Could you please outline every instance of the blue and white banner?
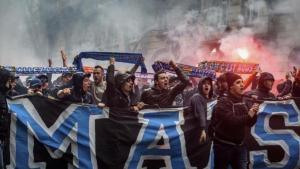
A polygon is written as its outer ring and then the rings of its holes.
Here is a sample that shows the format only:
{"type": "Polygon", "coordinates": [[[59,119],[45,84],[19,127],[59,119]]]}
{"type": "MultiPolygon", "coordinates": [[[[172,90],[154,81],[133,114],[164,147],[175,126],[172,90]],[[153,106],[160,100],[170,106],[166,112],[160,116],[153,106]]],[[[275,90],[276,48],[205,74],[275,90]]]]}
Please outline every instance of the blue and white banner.
{"type": "MultiPolygon", "coordinates": [[[[184,64],[177,63],[177,65],[187,76],[192,77],[199,77],[197,78],[209,77],[213,79],[213,80],[216,79],[216,72],[213,70],[202,69],[200,68],[188,65],[184,65],[184,64]]],[[[162,70],[166,71],[170,73],[175,73],[175,71],[173,69],[168,63],[160,61],[156,61],[152,66],[153,70],[156,72],[160,70],[162,70]]]]}
{"type": "Polygon", "coordinates": [[[3,68],[9,70],[7,71],[15,72],[17,74],[22,75],[39,74],[45,74],[49,73],[54,74],[69,73],[67,72],[74,73],[78,71],[76,67],[24,67],[6,66],[0,66],[0,68],[3,68]]]}
{"type": "Polygon", "coordinates": [[[82,71],[83,71],[82,59],[89,59],[87,58],[98,60],[108,60],[112,57],[114,57],[117,62],[123,62],[127,63],[138,64],[141,68],[141,73],[147,73],[147,70],[145,65],[143,61],[143,57],[141,53],[126,53],[108,52],[82,52],[77,56],[75,57],[73,61],[73,65],[76,66],[77,70],[82,71]]]}
{"type": "MultiPolygon", "coordinates": [[[[136,113],[118,109],[101,109],[93,105],[85,105],[66,103],[38,96],[31,96],[14,100],[8,100],[11,113],[9,143],[7,152],[9,159],[6,163],[6,168],[26,169],[31,168],[73,168],[92,169],[96,168],[113,169],[125,168],[134,169],[145,168],[149,169],[162,168],[174,169],[213,168],[210,140],[202,144],[198,142],[200,134],[196,120],[191,118],[184,108],[154,109],[147,109],[136,113]]],[[[300,156],[300,110],[294,100],[278,102],[265,102],[260,107],[257,123],[252,127],[249,142],[250,168],[284,168],[288,169],[299,168],[300,156]]],[[[214,101],[209,105],[215,105],[214,101]]]]}
{"type": "Polygon", "coordinates": [[[256,124],[251,128],[251,135],[252,137],[248,139],[250,158],[250,162],[251,168],[260,169],[271,169],[275,168],[288,169],[298,169],[300,166],[300,113],[299,108],[300,104],[299,100],[295,102],[294,100],[290,100],[278,102],[275,101],[271,102],[265,102],[260,106],[259,113],[256,124]]]}

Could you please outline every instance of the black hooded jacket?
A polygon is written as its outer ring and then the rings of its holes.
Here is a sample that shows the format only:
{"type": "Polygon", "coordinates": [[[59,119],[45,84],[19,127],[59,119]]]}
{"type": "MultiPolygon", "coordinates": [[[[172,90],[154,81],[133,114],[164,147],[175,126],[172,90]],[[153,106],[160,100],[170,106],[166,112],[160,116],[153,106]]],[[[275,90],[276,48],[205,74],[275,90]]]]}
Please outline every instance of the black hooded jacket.
{"type": "Polygon", "coordinates": [[[82,88],[84,78],[87,77],[91,76],[88,74],[76,73],[78,74],[74,74],[72,80],[72,84],[73,86],[71,90],[71,95],[68,95],[63,98],[64,99],[68,101],[76,103],[80,103],[93,104],[94,102],[92,95],[92,94],[87,91],[88,92],[84,92],[82,88]]]}
{"type": "MultiPolygon", "coordinates": [[[[243,95],[249,96],[249,97],[254,95],[258,97],[258,100],[263,100],[265,99],[270,100],[274,100],[276,98],[275,96],[269,89],[265,87],[264,82],[267,80],[274,80],[274,78],[272,74],[267,72],[262,72],[259,78],[258,84],[258,88],[247,92],[243,95]]],[[[245,97],[244,99],[249,109],[252,105],[253,103],[250,98],[245,97]]]]}
{"type": "Polygon", "coordinates": [[[248,114],[248,110],[249,111],[248,107],[242,102],[242,98],[237,97],[232,95],[230,93],[225,97],[221,97],[218,101],[213,113],[214,113],[214,118],[215,123],[214,128],[214,134],[215,132],[214,139],[217,141],[225,142],[229,142],[235,144],[242,144],[244,140],[247,128],[248,127],[252,126],[256,121],[256,117],[255,115],[252,119],[248,114]]]}
{"type": "Polygon", "coordinates": [[[130,107],[136,105],[138,101],[138,97],[135,92],[130,92],[129,96],[128,96],[122,92],[121,87],[129,77],[134,79],[133,75],[129,73],[119,73],[115,75],[114,74],[115,69],[114,65],[110,65],[108,68],[106,77],[107,83],[107,87],[104,94],[104,99],[103,97],[102,101],[106,106],[111,107],[130,110],[130,107]]]}
{"type": "Polygon", "coordinates": [[[292,91],[292,96],[295,97],[300,97],[300,80],[298,79],[297,79],[293,82],[292,91]]]}
{"type": "Polygon", "coordinates": [[[7,102],[6,99],[7,93],[10,89],[6,87],[7,80],[8,81],[11,77],[11,76],[10,72],[4,69],[1,69],[0,72],[0,109],[0,140],[3,141],[7,138],[5,137],[8,136],[8,122],[9,118],[7,102]]]}
{"type": "Polygon", "coordinates": [[[207,103],[209,100],[213,95],[212,83],[212,79],[207,77],[208,78],[201,79],[198,84],[198,90],[199,92],[193,95],[191,99],[190,108],[190,112],[192,117],[193,115],[193,118],[197,119],[200,129],[202,130],[206,129],[207,110],[207,103]],[[203,84],[207,79],[210,83],[211,87],[209,94],[209,98],[206,98],[204,94],[203,93],[203,84]]]}

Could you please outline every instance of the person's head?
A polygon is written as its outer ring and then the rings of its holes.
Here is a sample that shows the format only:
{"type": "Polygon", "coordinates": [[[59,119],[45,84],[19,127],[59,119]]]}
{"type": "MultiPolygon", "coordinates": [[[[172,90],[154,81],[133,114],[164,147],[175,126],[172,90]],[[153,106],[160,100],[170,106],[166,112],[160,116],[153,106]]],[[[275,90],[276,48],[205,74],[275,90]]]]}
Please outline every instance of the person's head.
{"type": "Polygon", "coordinates": [[[89,80],[90,75],[86,76],[84,76],[82,83],[82,88],[83,92],[87,92],[89,90],[90,86],[90,78],[89,80]]]}
{"type": "Polygon", "coordinates": [[[244,85],[242,77],[237,74],[233,73],[232,74],[231,72],[226,74],[226,79],[228,86],[228,92],[233,95],[236,96],[242,96],[244,88],[244,85]]]}
{"type": "Polygon", "coordinates": [[[12,87],[12,82],[14,79],[14,75],[9,72],[8,70],[4,69],[0,69],[0,92],[4,94],[5,93],[9,91],[12,87]]]}
{"type": "Polygon", "coordinates": [[[28,89],[30,85],[30,81],[36,77],[33,76],[28,76],[27,78],[26,76],[25,83],[26,87],[28,87],[28,89]]]}
{"type": "Polygon", "coordinates": [[[98,65],[94,67],[93,74],[93,78],[95,83],[97,84],[101,82],[102,82],[104,75],[104,69],[99,65],[98,65]]]}
{"type": "Polygon", "coordinates": [[[42,89],[42,84],[41,80],[37,78],[33,78],[30,82],[29,87],[31,89],[35,92],[41,91],[42,89]]]}
{"type": "Polygon", "coordinates": [[[80,94],[84,94],[84,93],[88,92],[88,91],[90,87],[90,79],[89,79],[91,75],[90,74],[80,73],[75,73],[73,76],[72,81],[74,89],[75,92],[78,93],[80,92],[80,94]]]}
{"type": "Polygon", "coordinates": [[[66,84],[72,80],[73,74],[69,72],[65,73],[62,74],[62,79],[65,84],[66,84]]]}
{"type": "Polygon", "coordinates": [[[224,92],[228,90],[228,85],[226,79],[226,73],[224,73],[218,77],[216,82],[217,88],[220,92],[224,92]]]}
{"type": "Polygon", "coordinates": [[[260,75],[258,84],[258,88],[266,91],[271,91],[274,83],[274,77],[271,73],[265,72],[261,73],[260,75]]]}
{"type": "Polygon", "coordinates": [[[128,93],[132,91],[133,89],[134,82],[133,78],[127,78],[125,82],[122,84],[121,89],[123,92],[128,93]]]}
{"type": "Polygon", "coordinates": [[[41,74],[36,77],[41,80],[42,85],[42,89],[47,89],[49,85],[48,79],[47,75],[41,74]]]}
{"type": "Polygon", "coordinates": [[[210,98],[213,96],[212,83],[212,79],[210,77],[206,77],[202,79],[201,79],[198,84],[198,87],[199,93],[203,94],[206,98],[210,98]]]}
{"type": "Polygon", "coordinates": [[[155,87],[161,90],[168,89],[169,85],[169,78],[165,71],[161,70],[157,72],[154,75],[154,83],[155,87]]]}
{"type": "Polygon", "coordinates": [[[11,82],[11,89],[15,89],[17,85],[17,80],[19,80],[19,76],[16,76],[12,75],[11,82]]]}
{"type": "Polygon", "coordinates": [[[119,72],[115,75],[115,81],[116,87],[125,93],[128,93],[133,91],[133,87],[135,79],[135,76],[131,74],[127,73],[123,73],[119,72]]]}

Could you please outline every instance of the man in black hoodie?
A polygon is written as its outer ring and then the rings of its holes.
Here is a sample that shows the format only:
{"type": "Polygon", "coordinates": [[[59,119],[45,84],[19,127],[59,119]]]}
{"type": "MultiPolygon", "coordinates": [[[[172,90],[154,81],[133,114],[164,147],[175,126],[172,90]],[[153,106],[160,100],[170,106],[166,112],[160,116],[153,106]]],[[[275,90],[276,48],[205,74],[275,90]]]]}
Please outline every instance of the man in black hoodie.
{"type": "Polygon", "coordinates": [[[276,98],[276,96],[271,92],[274,82],[274,76],[270,73],[266,72],[262,72],[260,76],[258,82],[258,88],[247,92],[243,95],[247,97],[245,97],[243,98],[245,102],[249,109],[253,104],[253,100],[275,100],[276,98]]]}
{"type": "Polygon", "coordinates": [[[214,143],[214,156],[215,154],[214,163],[216,169],[223,169],[228,168],[229,164],[234,169],[247,169],[247,150],[244,144],[245,134],[246,129],[251,127],[256,121],[256,114],[258,110],[259,105],[254,103],[250,110],[242,101],[242,97],[244,88],[243,80],[239,75],[232,73],[227,73],[226,78],[228,85],[228,96],[222,97],[219,99],[214,111],[215,115],[214,117],[215,125],[213,141],[214,143]]]}
{"type": "Polygon", "coordinates": [[[58,98],[76,103],[80,103],[93,104],[94,102],[92,95],[89,91],[90,85],[90,74],[81,73],[77,73],[73,75],[72,82],[72,88],[63,88],[63,89],[58,91],[57,96],[58,98]]]}
{"type": "Polygon", "coordinates": [[[6,158],[4,157],[9,157],[9,152],[3,151],[8,145],[9,129],[9,116],[7,103],[6,99],[8,91],[11,89],[12,85],[12,81],[15,79],[13,75],[9,71],[4,69],[0,69],[0,115],[0,168],[4,168],[3,158],[4,159],[6,158]]]}
{"type": "Polygon", "coordinates": [[[138,97],[137,93],[134,93],[134,83],[135,77],[132,73],[136,71],[137,67],[137,65],[135,65],[133,69],[136,69],[129,72],[119,72],[116,74],[114,73],[115,69],[115,60],[116,59],[112,58],[110,60],[110,64],[107,70],[106,80],[107,82],[107,87],[104,93],[104,98],[103,96],[102,101],[106,106],[130,111],[134,111],[136,112],[141,109],[145,105],[141,102],[138,102],[138,97]]]}

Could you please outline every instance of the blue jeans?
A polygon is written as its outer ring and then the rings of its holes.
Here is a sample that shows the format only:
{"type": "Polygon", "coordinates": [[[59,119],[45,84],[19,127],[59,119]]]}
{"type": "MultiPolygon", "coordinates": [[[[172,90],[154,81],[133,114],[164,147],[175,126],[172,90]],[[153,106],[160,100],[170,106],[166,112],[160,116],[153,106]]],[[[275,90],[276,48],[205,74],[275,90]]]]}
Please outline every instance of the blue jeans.
{"type": "Polygon", "coordinates": [[[213,149],[214,153],[214,168],[217,169],[227,169],[230,165],[232,169],[247,169],[247,150],[245,146],[243,145],[240,146],[236,145],[232,145],[216,142],[214,141],[213,149]]]}

